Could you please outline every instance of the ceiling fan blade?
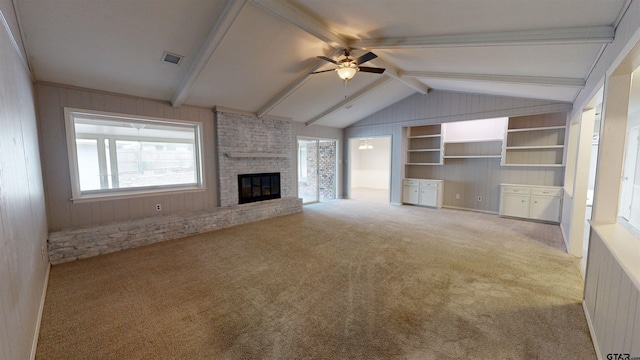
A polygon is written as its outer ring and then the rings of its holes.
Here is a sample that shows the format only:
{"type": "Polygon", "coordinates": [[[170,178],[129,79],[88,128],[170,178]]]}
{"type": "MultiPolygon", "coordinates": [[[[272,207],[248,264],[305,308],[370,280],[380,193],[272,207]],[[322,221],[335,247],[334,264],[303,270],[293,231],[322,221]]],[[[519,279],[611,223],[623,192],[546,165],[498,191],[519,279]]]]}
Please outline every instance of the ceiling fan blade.
{"type": "Polygon", "coordinates": [[[371,52],[369,52],[365,54],[356,59],[356,63],[359,65],[376,58],[378,56],[371,52]]]}
{"type": "Polygon", "coordinates": [[[383,68],[364,67],[359,67],[359,68],[361,72],[365,72],[381,74],[386,70],[383,68]]]}
{"type": "Polygon", "coordinates": [[[331,69],[327,70],[317,71],[309,73],[310,74],[315,74],[327,72],[331,71],[335,71],[334,69],[331,69]]]}
{"type": "Polygon", "coordinates": [[[317,56],[317,58],[330,62],[335,64],[339,64],[336,61],[328,57],[324,56],[317,56]]]}

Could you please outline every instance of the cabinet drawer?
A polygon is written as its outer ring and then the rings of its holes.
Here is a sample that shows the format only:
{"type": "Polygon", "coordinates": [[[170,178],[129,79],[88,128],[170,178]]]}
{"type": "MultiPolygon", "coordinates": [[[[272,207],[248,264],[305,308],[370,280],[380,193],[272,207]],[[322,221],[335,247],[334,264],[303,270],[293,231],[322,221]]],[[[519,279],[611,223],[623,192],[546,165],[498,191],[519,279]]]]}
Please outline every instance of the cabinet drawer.
{"type": "Polygon", "coordinates": [[[532,195],[553,196],[561,196],[562,192],[562,189],[553,189],[537,188],[533,188],[531,189],[531,193],[532,195]]]}
{"type": "Polygon", "coordinates": [[[441,182],[431,181],[420,181],[420,186],[423,187],[438,187],[440,183],[441,182]]]}
{"type": "Polygon", "coordinates": [[[403,181],[403,185],[418,186],[420,183],[420,181],[418,180],[404,179],[403,181]]]}
{"type": "Polygon", "coordinates": [[[504,193],[521,194],[530,194],[530,190],[529,188],[517,187],[510,187],[506,186],[508,187],[503,187],[502,190],[504,193]]]}

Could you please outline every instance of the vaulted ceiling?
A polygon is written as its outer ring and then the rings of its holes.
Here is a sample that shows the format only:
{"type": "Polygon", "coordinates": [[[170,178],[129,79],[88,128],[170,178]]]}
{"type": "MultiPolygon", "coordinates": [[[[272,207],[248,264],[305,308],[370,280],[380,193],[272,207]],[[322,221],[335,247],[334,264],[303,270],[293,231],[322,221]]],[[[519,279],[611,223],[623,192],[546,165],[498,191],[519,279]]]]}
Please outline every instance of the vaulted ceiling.
{"type": "Polygon", "coordinates": [[[512,96],[568,102],[574,100],[604,48],[615,37],[615,27],[631,0],[321,0],[100,0],[15,0],[29,62],[36,80],[64,84],[169,101],[176,107],[185,104],[209,107],[217,106],[300,122],[343,128],[416,92],[427,94],[430,89],[512,96]],[[335,65],[317,58],[320,54],[338,60],[343,48],[350,48],[355,58],[371,50],[379,56],[365,65],[387,69],[382,75],[360,72],[345,85],[333,71],[311,75],[311,71],[333,69],[335,65]],[[164,51],[185,56],[178,65],[162,61],[164,51]]]}

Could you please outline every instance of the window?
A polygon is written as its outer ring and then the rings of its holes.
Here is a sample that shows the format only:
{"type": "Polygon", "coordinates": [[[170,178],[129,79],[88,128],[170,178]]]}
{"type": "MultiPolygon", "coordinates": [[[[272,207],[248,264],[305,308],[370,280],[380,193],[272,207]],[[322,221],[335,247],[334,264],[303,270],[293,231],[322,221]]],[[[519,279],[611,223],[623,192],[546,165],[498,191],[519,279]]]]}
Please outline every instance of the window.
{"type": "Polygon", "coordinates": [[[72,201],[110,197],[118,197],[169,191],[203,189],[201,158],[200,123],[131,116],[84,110],[65,108],[68,147],[73,197],[72,201]]]}

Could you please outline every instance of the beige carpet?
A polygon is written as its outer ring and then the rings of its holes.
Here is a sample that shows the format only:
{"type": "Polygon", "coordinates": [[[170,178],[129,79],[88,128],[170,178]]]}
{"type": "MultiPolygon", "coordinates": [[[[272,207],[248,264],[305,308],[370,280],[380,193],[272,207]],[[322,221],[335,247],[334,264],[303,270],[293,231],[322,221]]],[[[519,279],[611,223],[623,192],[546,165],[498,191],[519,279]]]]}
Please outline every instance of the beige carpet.
{"type": "Polygon", "coordinates": [[[581,305],[582,286],[575,259],[565,253],[558,226],[508,219],[481,213],[389,205],[349,200],[340,200],[306,206],[302,213],[52,267],[36,358],[40,359],[596,359],[581,305]]]}

